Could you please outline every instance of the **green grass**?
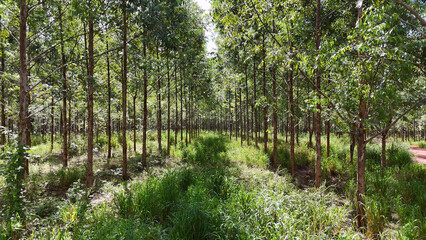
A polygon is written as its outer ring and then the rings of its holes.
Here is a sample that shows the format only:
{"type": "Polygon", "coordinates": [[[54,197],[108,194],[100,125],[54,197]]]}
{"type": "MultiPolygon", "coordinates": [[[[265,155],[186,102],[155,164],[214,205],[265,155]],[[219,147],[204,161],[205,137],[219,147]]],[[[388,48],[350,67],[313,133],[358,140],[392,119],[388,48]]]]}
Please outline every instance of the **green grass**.
{"type": "MultiPolygon", "coordinates": [[[[269,154],[263,154],[263,149],[252,146],[241,146],[239,142],[214,133],[204,133],[187,146],[183,142],[171,147],[171,158],[162,157],[162,165],[157,165],[159,158],[165,154],[167,132],[163,134],[163,155],[158,155],[155,131],[150,131],[148,144],[148,170],[141,172],[140,164],[140,132],[137,139],[138,153],[129,152],[129,172],[132,180],[122,184],[120,179],[121,153],[119,143],[120,134],[113,134],[113,158],[105,161],[106,137],[99,134],[95,145],[99,149],[94,160],[95,186],[91,189],[85,189],[85,149],[76,149],[71,156],[69,169],[61,169],[60,142],[55,142],[54,150],[50,153],[50,142],[40,143],[31,149],[31,174],[26,181],[26,223],[21,219],[7,221],[0,217],[0,240],[12,237],[23,237],[31,239],[261,239],[359,239],[363,236],[353,228],[354,220],[356,163],[349,163],[349,139],[331,136],[331,157],[325,157],[325,138],[322,142],[324,153],[322,163],[323,186],[319,189],[311,188],[299,189],[288,174],[289,158],[289,146],[280,137],[278,150],[279,170],[277,175],[269,171],[273,142],[269,142],[269,154]]],[[[386,239],[420,239],[426,235],[425,216],[425,194],[426,170],[424,166],[413,164],[406,144],[390,144],[387,150],[388,168],[380,169],[380,144],[369,144],[367,149],[366,194],[366,205],[368,220],[367,236],[386,239]]],[[[296,146],[296,166],[314,168],[314,150],[307,147],[307,136],[301,135],[300,146],[296,146]]],[[[83,136],[72,136],[71,144],[84,146],[85,140],[83,136]]]]}

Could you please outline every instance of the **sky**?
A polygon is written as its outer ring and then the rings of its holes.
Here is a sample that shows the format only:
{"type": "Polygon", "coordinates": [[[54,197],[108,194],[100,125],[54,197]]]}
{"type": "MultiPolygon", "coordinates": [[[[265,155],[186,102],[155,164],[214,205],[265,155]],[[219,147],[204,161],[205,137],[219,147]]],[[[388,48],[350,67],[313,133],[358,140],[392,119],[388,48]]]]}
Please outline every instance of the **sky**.
{"type": "MultiPolygon", "coordinates": [[[[209,23],[206,28],[205,35],[206,41],[207,43],[206,44],[207,52],[217,52],[217,46],[215,42],[216,36],[215,28],[213,23],[209,23]]],[[[206,14],[210,13],[211,7],[211,5],[209,1],[207,0],[195,0],[195,2],[199,5],[201,9],[203,9],[205,14],[206,14]]]]}

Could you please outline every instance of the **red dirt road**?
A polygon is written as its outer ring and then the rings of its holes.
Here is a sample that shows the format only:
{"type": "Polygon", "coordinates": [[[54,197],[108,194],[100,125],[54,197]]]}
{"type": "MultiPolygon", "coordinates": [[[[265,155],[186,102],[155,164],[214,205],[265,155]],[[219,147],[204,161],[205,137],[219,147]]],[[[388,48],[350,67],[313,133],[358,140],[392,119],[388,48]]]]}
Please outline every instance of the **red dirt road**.
{"type": "Polygon", "coordinates": [[[412,153],[415,157],[414,161],[417,163],[424,164],[426,164],[426,150],[425,148],[421,148],[417,146],[413,145],[411,145],[410,148],[410,153],[412,153]]]}

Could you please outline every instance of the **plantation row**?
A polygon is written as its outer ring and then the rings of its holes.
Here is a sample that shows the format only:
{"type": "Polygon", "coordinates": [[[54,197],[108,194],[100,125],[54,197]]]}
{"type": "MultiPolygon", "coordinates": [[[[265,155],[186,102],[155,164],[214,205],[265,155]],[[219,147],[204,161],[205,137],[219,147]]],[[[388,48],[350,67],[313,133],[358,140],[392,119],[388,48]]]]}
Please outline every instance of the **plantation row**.
{"type": "MultiPolygon", "coordinates": [[[[426,80],[424,3],[419,1],[363,1],[351,2],[333,1],[214,0],[210,2],[187,0],[172,1],[106,0],[22,0],[0,2],[0,64],[1,124],[0,131],[2,224],[6,238],[37,237],[34,229],[46,228],[42,235],[52,230],[44,223],[39,223],[30,203],[50,197],[80,204],[82,209],[69,219],[58,222],[59,217],[51,217],[58,236],[88,238],[97,234],[93,228],[104,226],[93,220],[98,212],[92,202],[107,197],[105,217],[113,223],[124,219],[138,226],[126,225],[132,234],[129,238],[144,238],[144,228],[171,238],[189,238],[189,226],[205,229],[193,238],[248,238],[259,236],[266,238],[297,237],[303,238],[356,237],[424,237],[423,208],[424,168],[411,163],[407,143],[423,146],[426,139],[426,80]],[[226,219],[244,219],[244,208],[235,205],[236,215],[225,213],[237,202],[238,192],[271,191],[271,198],[282,197],[289,193],[295,200],[307,186],[322,188],[335,185],[339,198],[328,190],[311,190],[325,199],[324,208],[337,207],[339,218],[356,220],[355,229],[347,219],[339,226],[311,212],[304,217],[282,203],[276,212],[262,212],[258,223],[249,226],[226,224],[226,219]],[[276,186],[255,187],[253,182],[245,181],[243,163],[260,171],[254,179],[267,175],[276,186]],[[176,196],[164,200],[160,189],[158,202],[152,202],[146,192],[164,180],[176,196]],[[231,186],[207,182],[223,180],[205,177],[203,170],[215,176],[216,162],[225,162],[223,177],[231,186]],[[112,179],[117,188],[124,184],[125,193],[105,192],[105,196],[92,195],[112,179]],[[237,141],[240,149],[251,148],[259,159],[249,157],[244,151],[238,156],[228,156],[237,141]],[[206,225],[200,225],[198,220],[183,223],[186,213],[193,211],[201,217],[206,215],[206,225]],[[271,229],[272,225],[286,223],[286,214],[295,221],[295,235],[283,226],[271,229]],[[218,186],[231,195],[215,197],[210,193],[218,186]],[[184,187],[167,182],[189,177],[184,187]],[[161,171],[168,168],[173,172],[148,176],[154,168],[161,171]],[[142,206],[159,203],[160,213],[142,206]],[[83,181],[86,188],[70,186],[77,179],[83,181]],[[297,186],[291,189],[280,186],[290,181],[297,186]],[[175,162],[178,166],[167,167],[167,161],[175,162]],[[223,148],[217,149],[216,142],[223,142],[223,148]],[[249,160],[260,165],[249,165],[244,158],[249,160]],[[212,204],[199,198],[212,198],[212,204]],[[81,195],[76,201],[73,191],[81,195]]],[[[41,220],[61,212],[48,206],[41,220]]],[[[256,206],[257,194],[241,197],[256,206]]],[[[309,209],[300,202],[295,208],[309,209]]],[[[248,215],[247,223],[256,216],[248,215]]],[[[109,227],[99,231],[107,234],[109,227]]]]}

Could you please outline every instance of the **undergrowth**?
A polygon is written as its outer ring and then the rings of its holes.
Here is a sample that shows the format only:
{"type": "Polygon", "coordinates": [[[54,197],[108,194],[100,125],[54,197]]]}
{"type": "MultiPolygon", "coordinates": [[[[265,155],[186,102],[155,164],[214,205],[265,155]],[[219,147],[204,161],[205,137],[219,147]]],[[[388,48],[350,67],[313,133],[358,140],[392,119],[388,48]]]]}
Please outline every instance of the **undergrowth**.
{"type": "MultiPolygon", "coordinates": [[[[83,184],[85,179],[84,149],[70,149],[72,158],[68,168],[60,168],[60,143],[56,142],[52,153],[48,142],[41,143],[30,150],[32,173],[25,181],[26,218],[0,218],[0,240],[18,236],[33,239],[260,239],[358,239],[364,237],[353,228],[356,185],[356,164],[349,161],[349,139],[332,136],[329,157],[325,157],[325,144],[322,165],[323,186],[318,189],[310,187],[300,190],[286,171],[289,167],[289,145],[280,137],[278,151],[279,173],[269,171],[272,152],[272,141],[267,155],[262,149],[251,146],[241,146],[240,142],[214,133],[204,133],[187,146],[178,137],[179,143],[171,147],[171,158],[165,158],[165,143],[161,154],[157,154],[156,135],[152,130],[148,135],[148,170],[141,172],[140,166],[141,154],[130,151],[129,170],[133,180],[124,183],[120,181],[120,151],[114,149],[120,146],[120,134],[113,134],[113,159],[95,161],[95,176],[97,180],[94,188],[86,189],[83,184]]],[[[406,144],[389,144],[387,151],[387,169],[380,168],[380,144],[373,143],[368,145],[366,155],[366,206],[368,222],[367,237],[387,239],[422,239],[426,233],[425,219],[426,199],[425,193],[426,171],[424,166],[413,164],[406,144]]],[[[314,150],[308,147],[308,136],[300,135],[300,144],[295,148],[296,166],[314,168],[314,150]]],[[[105,155],[107,140],[102,134],[96,138],[97,157],[102,159],[105,155]]],[[[83,145],[83,135],[72,139],[70,144],[83,145]]],[[[137,139],[138,152],[141,144],[137,139]]],[[[128,149],[133,149],[132,141],[128,149]]]]}

